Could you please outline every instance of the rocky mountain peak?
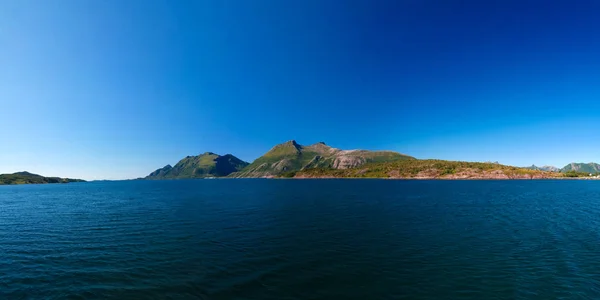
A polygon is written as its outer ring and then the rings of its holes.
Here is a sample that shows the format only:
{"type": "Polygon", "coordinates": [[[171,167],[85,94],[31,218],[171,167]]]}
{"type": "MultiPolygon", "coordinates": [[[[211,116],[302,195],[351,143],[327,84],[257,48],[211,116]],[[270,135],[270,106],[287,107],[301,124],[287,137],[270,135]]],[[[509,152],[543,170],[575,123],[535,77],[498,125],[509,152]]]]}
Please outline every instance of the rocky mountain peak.
{"type": "Polygon", "coordinates": [[[300,148],[303,147],[294,140],[289,140],[291,141],[288,141],[284,144],[289,145],[290,145],[296,148],[300,148]]]}
{"type": "Polygon", "coordinates": [[[308,146],[303,146],[299,144],[294,140],[290,140],[274,147],[243,170],[231,176],[236,177],[270,177],[277,176],[285,172],[292,172],[314,168],[332,169],[344,169],[356,167],[371,162],[381,162],[401,160],[415,158],[395,152],[387,151],[375,151],[361,150],[345,151],[335,148],[330,147],[323,142],[319,142],[308,146]]]}

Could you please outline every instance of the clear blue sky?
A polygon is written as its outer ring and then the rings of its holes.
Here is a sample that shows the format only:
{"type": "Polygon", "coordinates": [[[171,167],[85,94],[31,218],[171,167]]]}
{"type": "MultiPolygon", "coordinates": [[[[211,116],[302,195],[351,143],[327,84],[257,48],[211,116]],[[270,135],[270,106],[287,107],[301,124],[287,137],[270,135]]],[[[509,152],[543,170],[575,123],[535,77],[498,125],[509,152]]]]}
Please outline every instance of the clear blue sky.
{"type": "Polygon", "coordinates": [[[47,175],[97,179],[118,179],[144,176],[158,167],[175,163],[182,157],[208,151],[233,154],[251,162],[275,144],[294,139],[304,144],[322,141],[339,148],[390,149],[422,158],[499,162],[514,165],[549,164],[562,166],[572,161],[600,161],[600,1],[325,1],[251,1],[49,0],[0,0],[0,173],[26,170],[47,175]]]}

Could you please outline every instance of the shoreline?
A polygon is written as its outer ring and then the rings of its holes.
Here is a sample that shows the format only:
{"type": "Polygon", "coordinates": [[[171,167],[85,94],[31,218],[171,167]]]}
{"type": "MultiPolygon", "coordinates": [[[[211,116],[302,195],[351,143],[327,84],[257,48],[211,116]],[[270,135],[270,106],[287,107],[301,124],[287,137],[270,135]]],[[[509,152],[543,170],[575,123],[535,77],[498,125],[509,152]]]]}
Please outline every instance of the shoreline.
{"type": "Polygon", "coordinates": [[[557,177],[533,178],[452,178],[430,177],[426,178],[406,177],[382,178],[384,177],[293,177],[291,178],[259,178],[262,179],[295,179],[299,180],[312,179],[368,179],[391,180],[415,180],[413,181],[425,180],[455,181],[482,180],[495,180],[499,181],[512,180],[600,180],[600,178],[579,178],[557,177]]]}
{"type": "MultiPolygon", "coordinates": [[[[563,180],[570,181],[591,181],[600,180],[600,178],[555,177],[539,178],[457,178],[451,178],[429,177],[425,178],[421,177],[390,177],[386,178],[380,177],[237,177],[233,178],[229,177],[218,177],[209,179],[226,180],[307,180],[367,180],[410,181],[548,181],[552,180],[563,181],[563,180]]],[[[135,181],[167,181],[190,180],[202,180],[208,178],[175,178],[173,179],[139,179],[135,181]]],[[[53,185],[53,183],[21,183],[17,184],[0,184],[0,186],[44,185],[53,185]]],[[[132,181],[133,180],[102,180],[100,181],[95,181],[79,182],[82,183],[113,182],[132,181]]]]}

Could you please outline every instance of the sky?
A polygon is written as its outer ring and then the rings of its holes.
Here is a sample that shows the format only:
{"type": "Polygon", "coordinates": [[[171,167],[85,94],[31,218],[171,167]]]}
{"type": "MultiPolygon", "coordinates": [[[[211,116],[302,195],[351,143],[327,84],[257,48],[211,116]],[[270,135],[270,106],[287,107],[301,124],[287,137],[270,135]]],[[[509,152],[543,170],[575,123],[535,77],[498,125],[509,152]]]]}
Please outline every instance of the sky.
{"type": "Polygon", "coordinates": [[[293,139],[304,145],[322,141],[336,148],[349,149],[393,150],[420,158],[496,162],[524,167],[531,164],[563,166],[571,162],[600,162],[600,1],[431,1],[427,0],[385,1],[312,0],[292,1],[268,0],[247,1],[93,0],[0,0],[0,174],[26,170],[44,175],[89,179],[123,179],[141,177],[160,167],[203,152],[230,153],[251,162],[276,144],[293,139]]]}

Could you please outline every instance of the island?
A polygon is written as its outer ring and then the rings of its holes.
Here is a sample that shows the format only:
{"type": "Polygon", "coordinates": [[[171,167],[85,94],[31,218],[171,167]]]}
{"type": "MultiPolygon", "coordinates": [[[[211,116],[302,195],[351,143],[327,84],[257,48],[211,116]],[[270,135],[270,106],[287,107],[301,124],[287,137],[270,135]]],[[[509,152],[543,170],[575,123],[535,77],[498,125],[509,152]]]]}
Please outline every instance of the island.
{"type": "Polygon", "coordinates": [[[9,174],[0,174],[0,185],[5,185],[28,184],[45,184],[62,183],[81,182],[85,182],[85,180],[79,179],[64,178],[54,177],[47,177],[23,171],[24,172],[20,172],[9,174]]]}

